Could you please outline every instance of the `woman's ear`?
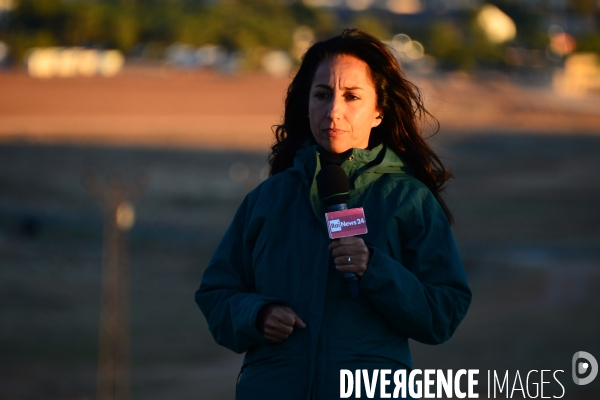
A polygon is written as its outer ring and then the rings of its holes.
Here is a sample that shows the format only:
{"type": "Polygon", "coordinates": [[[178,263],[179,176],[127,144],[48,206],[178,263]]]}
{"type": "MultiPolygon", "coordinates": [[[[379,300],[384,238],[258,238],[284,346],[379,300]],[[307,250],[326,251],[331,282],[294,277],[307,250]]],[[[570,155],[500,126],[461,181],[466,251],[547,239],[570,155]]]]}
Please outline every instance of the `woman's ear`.
{"type": "Polygon", "coordinates": [[[383,115],[380,111],[377,116],[374,120],[372,124],[372,126],[373,128],[379,126],[381,124],[383,117],[383,115]]]}

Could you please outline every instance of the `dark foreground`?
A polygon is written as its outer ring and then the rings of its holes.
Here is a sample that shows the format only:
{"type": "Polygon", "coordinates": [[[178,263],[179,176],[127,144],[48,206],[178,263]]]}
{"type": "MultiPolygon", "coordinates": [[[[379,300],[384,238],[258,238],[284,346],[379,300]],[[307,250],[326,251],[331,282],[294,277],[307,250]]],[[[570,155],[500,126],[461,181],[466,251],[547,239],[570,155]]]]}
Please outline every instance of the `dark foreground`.
{"type": "MultiPolygon", "coordinates": [[[[81,175],[89,168],[105,175],[110,171],[121,170],[132,180],[138,172],[146,172],[152,184],[137,205],[137,221],[130,234],[133,399],[228,399],[233,397],[240,358],[215,345],[192,298],[205,266],[245,193],[262,180],[267,154],[32,145],[0,144],[0,378],[0,399],[95,399],[98,316],[99,308],[102,213],[81,185],[81,175]]],[[[576,351],[585,350],[600,359],[600,208],[600,136],[485,135],[451,136],[436,144],[457,178],[450,183],[449,201],[456,218],[455,234],[475,293],[472,308],[456,335],[447,343],[437,347],[413,344],[415,368],[479,368],[480,398],[486,398],[488,369],[503,375],[508,369],[511,388],[517,369],[523,378],[531,370],[565,370],[557,375],[569,399],[600,399],[600,377],[587,386],[575,386],[571,378],[571,358],[576,351]]],[[[561,389],[548,374],[544,396],[561,395],[561,389]]],[[[524,398],[520,390],[512,398],[524,398]]]]}

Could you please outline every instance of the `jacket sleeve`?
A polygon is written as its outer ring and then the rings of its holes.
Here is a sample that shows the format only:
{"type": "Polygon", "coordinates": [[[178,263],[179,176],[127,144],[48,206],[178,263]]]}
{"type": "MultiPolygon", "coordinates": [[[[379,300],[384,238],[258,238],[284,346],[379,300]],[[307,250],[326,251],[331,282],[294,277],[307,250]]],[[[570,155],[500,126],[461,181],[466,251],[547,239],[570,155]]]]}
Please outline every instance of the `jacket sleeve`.
{"type": "Polygon", "coordinates": [[[440,205],[429,190],[423,187],[414,190],[408,200],[402,204],[402,210],[399,222],[399,236],[391,240],[391,247],[396,246],[395,253],[400,255],[400,261],[377,248],[371,248],[372,254],[368,267],[361,281],[361,291],[368,296],[373,304],[398,331],[405,336],[426,344],[439,344],[450,338],[467,312],[471,299],[471,292],[468,285],[465,272],[447,219],[440,205]]]}
{"type": "Polygon", "coordinates": [[[230,349],[237,353],[242,353],[253,347],[267,344],[268,340],[257,330],[255,323],[258,312],[263,305],[272,302],[280,303],[279,300],[261,295],[255,292],[250,272],[251,268],[251,240],[247,239],[248,199],[247,197],[238,210],[232,222],[221,241],[203,275],[200,287],[195,294],[195,299],[206,319],[213,337],[217,343],[230,349]]]}

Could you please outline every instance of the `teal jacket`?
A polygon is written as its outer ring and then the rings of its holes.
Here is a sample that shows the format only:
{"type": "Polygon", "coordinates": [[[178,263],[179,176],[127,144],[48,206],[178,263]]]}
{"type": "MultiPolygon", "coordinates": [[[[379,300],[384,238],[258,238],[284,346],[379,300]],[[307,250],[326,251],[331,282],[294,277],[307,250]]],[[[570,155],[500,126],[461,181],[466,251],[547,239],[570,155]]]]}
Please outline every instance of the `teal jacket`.
{"type": "Polygon", "coordinates": [[[373,253],[360,283],[360,295],[355,299],[351,298],[339,272],[333,266],[323,208],[318,197],[315,177],[320,168],[317,146],[305,144],[297,153],[292,167],[267,179],[245,198],[204,273],[196,301],[204,314],[216,342],[238,353],[246,352],[237,389],[237,399],[334,399],[340,396],[340,369],[412,369],[408,338],[430,344],[439,344],[449,339],[465,315],[471,300],[471,293],[447,218],[429,189],[411,175],[400,158],[382,145],[372,150],[355,149],[342,166],[349,176],[351,187],[348,208],[363,207],[369,232],[362,237],[373,253]],[[277,344],[267,341],[257,329],[255,323],[259,308],[270,302],[280,303],[293,309],[308,326],[304,329],[296,328],[287,340],[277,344]]]}

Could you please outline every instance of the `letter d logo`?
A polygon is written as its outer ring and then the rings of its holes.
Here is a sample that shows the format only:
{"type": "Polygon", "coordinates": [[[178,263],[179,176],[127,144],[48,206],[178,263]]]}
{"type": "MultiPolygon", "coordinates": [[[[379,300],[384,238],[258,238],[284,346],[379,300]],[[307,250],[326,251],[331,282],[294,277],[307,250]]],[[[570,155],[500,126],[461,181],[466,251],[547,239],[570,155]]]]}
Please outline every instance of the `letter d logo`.
{"type": "Polygon", "coordinates": [[[580,351],[575,353],[572,359],[572,376],[575,384],[580,385],[586,385],[592,382],[596,377],[598,373],[598,365],[597,360],[589,353],[584,351],[580,351]],[[577,374],[585,374],[589,369],[590,371],[588,376],[584,378],[578,378],[577,374]],[[582,358],[588,362],[584,362],[578,363],[577,361],[582,358]]]}

